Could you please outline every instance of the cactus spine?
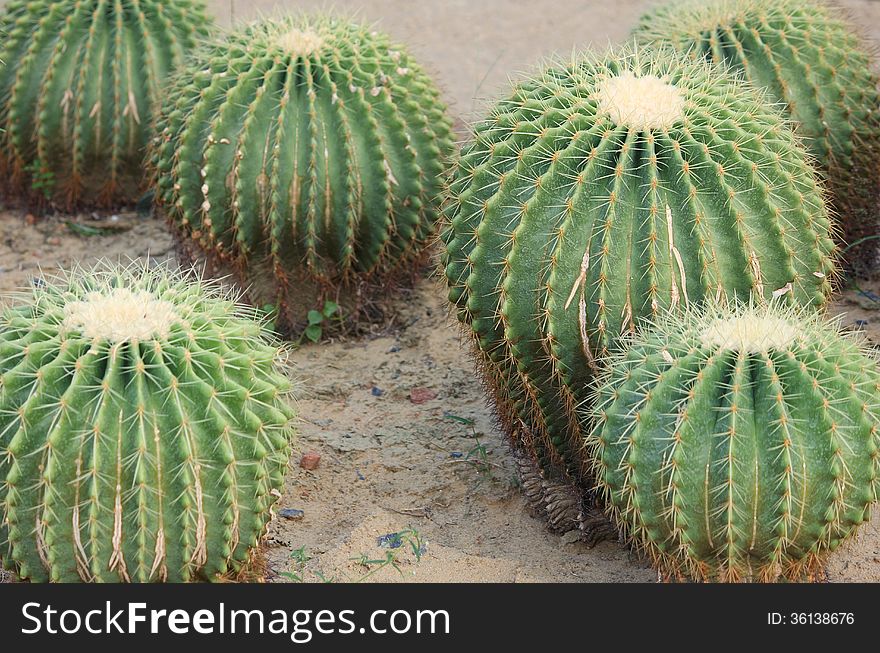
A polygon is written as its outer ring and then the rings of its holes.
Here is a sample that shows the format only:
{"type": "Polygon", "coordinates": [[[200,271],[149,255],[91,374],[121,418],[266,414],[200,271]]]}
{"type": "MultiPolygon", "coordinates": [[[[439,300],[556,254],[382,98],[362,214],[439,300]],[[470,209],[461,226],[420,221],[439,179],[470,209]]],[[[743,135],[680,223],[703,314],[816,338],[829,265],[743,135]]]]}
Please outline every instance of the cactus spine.
{"type": "Polygon", "coordinates": [[[442,183],[443,160],[452,150],[450,125],[433,83],[403,49],[366,27],[334,17],[301,17],[252,24],[202,52],[172,91],[152,160],[157,173],[158,198],[175,229],[211,256],[230,263],[250,280],[259,282],[262,268],[275,285],[270,291],[284,320],[292,325],[304,318],[306,312],[293,307],[312,286],[318,294],[335,298],[341,286],[385,286],[400,279],[420,256],[434,229],[442,183]]]}
{"type": "Polygon", "coordinates": [[[0,49],[0,153],[0,172],[7,193],[33,196],[72,208],[82,204],[109,206],[136,201],[143,178],[143,160],[167,77],[210,25],[200,0],[13,0],[6,5],[0,24],[3,40],[0,49]]]}
{"type": "Polygon", "coordinates": [[[877,256],[877,240],[861,240],[876,234],[880,221],[880,95],[867,48],[840,9],[812,0],[702,0],[667,4],[643,17],[636,31],[637,39],[653,47],[667,43],[681,50],[725,64],[755,84],[766,88],[774,99],[786,105],[808,149],[829,176],[836,211],[840,216],[843,242],[853,246],[845,258],[859,272],[873,271],[877,256]]]}
{"type": "Polygon", "coordinates": [[[772,580],[780,577],[797,578],[814,569],[824,553],[835,549],[869,518],[869,507],[880,495],[880,383],[876,359],[859,339],[840,333],[838,324],[824,324],[821,317],[771,305],[668,316],[635,338],[613,358],[599,385],[592,417],[596,425],[589,439],[595,462],[595,474],[613,514],[638,547],[645,549],[664,573],[705,580],[772,580]]]}
{"type": "Polygon", "coordinates": [[[288,403],[289,382],[282,373],[282,354],[248,312],[213,287],[156,269],[102,265],[90,270],[80,270],[39,285],[24,299],[0,315],[0,560],[24,578],[39,581],[183,581],[215,578],[240,566],[263,533],[286,468],[290,443],[292,410],[288,403]]]}
{"type": "Polygon", "coordinates": [[[476,127],[473,140],[465,147],[451,183],[442,238],[445,248],[441,258],[454,311],[473,334],[489,386],[505,426],[551,477],[563,470],[578,479],[582,474],[581,429],[574,407],[585,400],[597,358],[643,318],[706,299],[780,295],[797,304],[822,306],[831,289],[833,244],[822,191],[801,147],[778,113],[755,92],[711,65],[661,49],[586,57],[523,82],[476,127]]]}

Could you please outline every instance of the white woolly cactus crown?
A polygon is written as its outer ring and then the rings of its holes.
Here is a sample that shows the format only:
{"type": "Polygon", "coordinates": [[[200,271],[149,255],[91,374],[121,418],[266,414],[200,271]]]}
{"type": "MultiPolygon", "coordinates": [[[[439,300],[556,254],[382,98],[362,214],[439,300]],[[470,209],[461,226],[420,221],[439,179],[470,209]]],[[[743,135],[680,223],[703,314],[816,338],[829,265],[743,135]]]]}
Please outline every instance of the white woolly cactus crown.
{"type": "Polygon", "coordinates": [[[41,280],[0,313],[0,560],[24,578],[40,581],[177,581],[212,579],[241,567],[263,534],[286,469],[292,436],[291,384],[285,369],[285,352],[250,309],[238,304],[221,286],[186,274],[133,262],[129,265],[102,263],[41,280]]]}
{"type": "Polygon", "coordinates": [[[132,261],[126,264],[100,260],[91,267],[78,267],[37,279],[30,290],[10,293],[13,305],[31,305],[42,312],[42,317],[57,328],[60,336],[84,338],[116,344],[134,341],[167,340],[176,324],[183,330],[192,330],[194,322],[205,322],[201,328],[210,328],[210,316],[241,320],[245,330],[272,339],[273,335],[258,324],[261,318],[258,311],[238,300],[237,293],[221,281],[205,279],[196,269],[176,271],[163,266],[151,267],[142,261],[132,261]]]}
{"type": "Polygon", "coordinates": [[[640,130],[669,128],[684,118],[684,97],[680,88],[652,74],[637,76],[630,70],[625,70],[616,75],[610,76],[598,83],[596,95],[599,111],[608,114],[616,125],[633,127],[640,130]]]}
{"type": "MultiPolygon", "coordinates": [[[[830,317],[812,307],[784,301],[783,295],[768,301],[754,297],[749,300],[718,301],[710,300],[700,304],[691,304],[662,312],[651,318],[642,319],[636,330],[626,336],[609,351],[608,368],[623,360],[634,343],[650,342],[667,351],[688,352],[697,347],[713,353],[730,352],[748,354],[761,354],[785,351],[819,339],[823,342],[839,338],[868,356],[872,356],[866,340],[861,333],[846,331],[841,326],[843,316],[830,317]]],[[[611,372],[607,369],[603,376],[608,376],[611,372]]],[[[600,387],[604,380],[597,380],[600,387]]]]}
{"type": "Polygon", "coordinates": [[[704,329],[699,336],[703,346],[721,351],[737,351],[753,353],[784,349],[798,338],[804,335],[802,327],[790,317],[751,312],[737,315],[714,317],[703,325],[704,329]]]}
{"type": "Polygon", "coordinates": [[[90,292],[81,300],[71,302],[64,306],[64,329],[68,331],[80,331],[84,336],[98,340],[104,339],[114,342],[123,342],[129,340],[145,340],[153,338],[167,338],[171,326],[180,319],[172,303],[166,300],[158,299],[154,294],[144,290],[134,291],[127,288],[114,288],[105,294],[98,292],[90,292]]]}
{"type": "Polygon", "coordinates": [[[313,29],[309,28],[293,28],[289,31],[285,32],[277,38],[276,43],[281,49],[287,53],[302,57],[308,56],[320,50],[324,42],[324,37],[313,29]]]}

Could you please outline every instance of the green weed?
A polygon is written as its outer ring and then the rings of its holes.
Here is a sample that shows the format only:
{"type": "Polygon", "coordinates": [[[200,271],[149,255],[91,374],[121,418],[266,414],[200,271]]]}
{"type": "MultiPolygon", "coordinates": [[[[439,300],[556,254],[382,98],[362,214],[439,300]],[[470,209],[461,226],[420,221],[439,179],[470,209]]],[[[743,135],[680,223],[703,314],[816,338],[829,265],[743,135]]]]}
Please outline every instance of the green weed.
{"type": "Polygon", "coordinates": [[[325,328],[329,325],[329,321],[334,317],[341,321],[342,317],[339,305],[335,302],[328,300],[324,303],[322,310],[310,310],[307,315],[308,325],[300,337],[298,344],[301,344],[304,338],[316,344],[322,338],[325,328]]]}

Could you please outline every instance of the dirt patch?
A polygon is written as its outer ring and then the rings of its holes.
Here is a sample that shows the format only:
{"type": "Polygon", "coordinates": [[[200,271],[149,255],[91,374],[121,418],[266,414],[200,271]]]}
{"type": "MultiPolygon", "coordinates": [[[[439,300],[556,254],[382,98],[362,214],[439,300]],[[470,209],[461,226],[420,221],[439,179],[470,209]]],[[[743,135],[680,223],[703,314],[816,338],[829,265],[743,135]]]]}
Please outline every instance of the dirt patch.
{"type": "Polygon", "coordinates": [[[98,258],[119,259],[148,257],[155,263],[174,260],[172,239],[162,222],[131,212],[71,216],[61,215],[37,218],[26,211],[2,208],[0,214],[0,292],[7,292],[27,286],[33,277],[39,277],[78,265],[88,266],[98,258]]]}
{"type": "MultiPolygon", "coordinates": [[[[363,341],[308,346],[294,353],[294,367],[305,394],[299,405],[302,423],[299,449],[321,453],[321,466],[311,473],[296,466],[289,475],[280,507],[304,511],[301,518],[277,520],[272,524],[268,557],[270,574],[290,568],[289,552],[304,546],[313,559],[306,570],[349,579],[358,577],[351,567],[362,554],[373,560],[384,558],[375,541],[379,536],[414,529],[428,544],[429,571],[400,576],[399,580],[466,580],[456,562],[462,554],[498,561],[481,566],[473,580],[511,580],[522,575],[548,580],[649,580],[654,576],[642,565],[632,564],[629,553],[610,542],[592,550],[548,533],[541,521],[531,518],[518,488],[514,461],[494,424],[468,353],[461,345],[457,327],[449,323],[442,304],[443,290],[428,279],[419,282],[411,301],[397,306],[400,330],[363,341]]],[[[394,570],[384,569],[382,579],[394,570]]],[[[308,581],[319,577],[306,574],[308,581]]]]}

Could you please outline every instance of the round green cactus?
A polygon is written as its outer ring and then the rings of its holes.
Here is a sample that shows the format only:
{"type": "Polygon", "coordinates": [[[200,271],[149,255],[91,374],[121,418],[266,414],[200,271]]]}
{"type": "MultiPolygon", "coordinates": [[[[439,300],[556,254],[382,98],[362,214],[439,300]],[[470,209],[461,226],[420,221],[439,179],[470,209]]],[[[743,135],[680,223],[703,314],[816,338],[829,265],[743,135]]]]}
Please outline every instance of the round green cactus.
{"type": "Polygon", "coordinates": [[[282,353],[251,314],[213,286],[159,269],[102,265],[37,284],[30,294],[0,314],[0,560],[24,578],[39,581],[182,581],[213,578],[240,567],[264,532],[286,468],[290,448],[292,411],[288,401],[289,383],[282,370],[282,353]]]}
{"type": "Polygon", "coordinates": [[[727,65],[754,84],[766,88],[775,101],[784,103],[808,149],[829,175],[835,208],[840,216],[843,243],[853,246],[846,255],[847,262],[859,271],[874,271],[877,255],[877,239],[862,240],[875,235],[880,224],[880,98],[877,81],[866,46],[839,8],[812,0],[691,0],[662,6],[643,17],[634,35],[649,47],[670,43],[677,49],[727,65]]]}
{"type": "Polygon", "coordinates": [[[167,77],[210,26],[199,0],[10,0],[0,20],[0,129],[0,176],[7,193],[26,196],[72,208],[81,204],[109,206],[136,201],[142,183],[144,158],[167,77]]]}
{"type": "Polygon", "coordinates": [[[869,507],[880,495],[880,374],[875,357],[860,339],[841,333],[838,324],[824,322],[820,316],[771,304],[664,317],[614,356],[599,384],[592,413],[595,427],[588,440],[593,451],[596,476],[612,513],[638,547],[646,549],[662,572],[706,580],[772,580],[780,577],[797,578],[815,569],[824,552],[833,550],[869,518],[869,507]]]}
{"type": "Polygon", "coordinates": [[[802,148],[775,108],[762,101],[764,97],[712,65],[661,49],[585,57],[523,82],[476,127],[473,140],[464,149],[451,183],[442,238],[445,248],[442,258],[451,304],[474,338],[503,423],[548,474],[561,469],[576,477],[581,474],[580,429],[575,407],[585,399],[597,358],[645,317],[708,299],[782,296],[797,304],[822,307],[831,289],[834,247],[823,192],[802,148]]]}
{"type": "Polygon", "coordinates": [[[294,326],[325,297],[337,300],[341,287],[378,288],[400,281],[420,258],[434,230],[442,184],[443,160],[452,150],[450,125],[434,84],[403,49],[370,28],[335,17],[302,17],[253,23],[201,52],[171,92],[152,160],[157,174],[157,196],[175,229],[213,259],[231,263],[250,282],[270,286],[263,296],[276,303],[283,324],[294,326]]]}

